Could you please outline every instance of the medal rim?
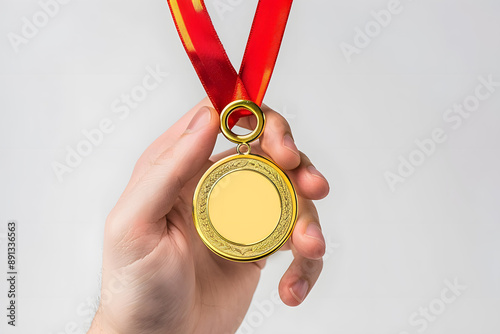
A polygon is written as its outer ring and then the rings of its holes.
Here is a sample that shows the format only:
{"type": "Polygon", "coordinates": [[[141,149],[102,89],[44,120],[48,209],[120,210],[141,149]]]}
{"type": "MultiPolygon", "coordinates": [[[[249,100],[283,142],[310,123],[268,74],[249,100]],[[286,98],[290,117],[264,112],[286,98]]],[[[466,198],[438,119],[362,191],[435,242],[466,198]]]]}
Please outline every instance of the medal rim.
{"type": "MultiPolygon", "coordinates": [[[[203,175],[198,183],[193,196],[192,214],[195,227],[204,244],[214,253],[226,259],[237,262],[252,262],[257,261],[272,254],[281,248],[290,237],[294,229],[297,219],[297,206],[298,204],[297,195],[291,180],[281,168],[268,158],[255,154],[236,154],[220,160],[213,164],[203,175]],[[230,254],[225,251],[220,249],[210,241],[202,230],[200,223],[200,218],[197,213],[198,199],[203,186],[208,176],[218,167],[233,160],[243,158],[254,159],[268,165],[279,174],[290,194],[292,211],[290,220],[287,227],[286,232],[274,246],[260,254],[247,256],[230,254]]],[[[206,202],[207,217],[209,229],[219,238],[236,248],[240,248],[254,246],[264,243],[272,236],[279,225],[279,220],[273,232],[263,239],[255,243],[249,244],[242,244],[234,242],[223,237],[215,228],[210,220],[208,212],[208,196],[206,202]]],[[[222,178],[230,173],[240,170],[247,170],[256,172],[270,181],[273,185],[278,193],[281,203],[283,196],[275,182],[263,173],[249,168],[242,167],[242,168],[229,171],[218,178],[211,187],[209,193],[210,194],[215,186],[222,178]]],[[[283,203],[280,211],[283,213],[283,203]]]]}

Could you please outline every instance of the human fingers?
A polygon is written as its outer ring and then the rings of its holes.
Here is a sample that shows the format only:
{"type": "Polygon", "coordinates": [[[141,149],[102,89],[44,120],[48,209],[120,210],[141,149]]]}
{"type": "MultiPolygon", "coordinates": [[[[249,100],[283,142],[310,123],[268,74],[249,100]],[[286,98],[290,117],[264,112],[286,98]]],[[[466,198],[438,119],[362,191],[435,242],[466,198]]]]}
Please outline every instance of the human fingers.
{"type": "Polygon", "coordinates": [[[297,306],[303,301],[317,280],[321,272],[323,264],[322,258],[325,253],[326,245],[319,221],[318,213],[312,201],[303,198],[299,198],[299,209],[297,221],[292,235],[283,248],[290,248],[294,255],[294,259],[292,263],[281,279],[279,286],[279,293],[284,303],[290,306],[297,306]]]}
{"type": "MultiPolygon", "coordinates": [[[[262,109],[266,120],[265,130],[259,140],[262,148],[278,165],[285,169],[290,170],[296,168],[300,163],[300,155],[296,145],[295,144],[290,126],[284,117],[264,104],[261,109],[262,109]]],[[[242,117],[237,124],[237,125],[251,130],[255,128],[255,117],[242,117]]]]}
{"type": "Polygon", "coordinates": [[[323,259],[309,259],[301,255],[292,249],[294,255],[294,259],[280,281],[278,290],[281,299],[287,306],[297,306],[301,304],[309,293],[319,277],[323,266],[323,259]]]}
{"type": "Polygon", "coordinates": [[[218,121],[217,114],[213,108],[202,107],[194,116],[176,142],[157,155],[151,152],[154,156],[145,158],[148,164],[140,177],[133,179],[110,214],[110,224],[120,231],[128,231],[137,228],[141,230],[149,224],[160,221],[170,210],[177,199],[179,193],[185,184],[204,167],[214,147],[218,131],[218,121]]]}
{"type": "Polygon", "coordinates": [[[303,198],[299,198],[299,207],[297,221],[294,230],[290,239],[291,245],[300,255],[309,259],[321,259],[325,253],[326,245],[316,208],[312,201],[303,198]]]}
{"type": "Polygon", "coordinates": [[[325,254],[326,248],[326,244],[320,223],[316,207],[312,201],[304,198],[299,197],[298,202],[298,214],[297,221],[292,234],[288,241],[282,246],[280,250],[284,251],[291,250],[293,246],[301,255],[311,259],[319,259],[325,254]]]}
{"type": "Polygon", "coordinates": [[[331,189],[327,180],[316,168],[304,153],[300,152],[300,158],[301,156],[300,164],[297,168],[287,171],[287,175],[293,180],[299,194],[308,199],[317,200],[325,198],[331,189]]]}
{"type": "MultiPolygon", "coordinates": [[[[327,180],[314,166],[306,155],[299,151],[301,158],[299,166],[292,170],[285,171],[286,173],[291,180],[298,194],[303,197],[315,200],[322,199],[328,195],[330,188],[327,180]]],[[[211,157],[210,159],[213,163],[228,156],[236,153],[236,149],[230,149],[211,157]]],[[[258,143],[253,143],[251,146],[251,151],[252,153],[269,157],[269,155],[264,152],[258,143]]]]}
{"type": "Polygon", "coordinates": [[[170,146],[174,144],[176,141],[184,132],[196,113],[204,106],[212,107],[210,100],[206,97],[184,115],[166,131],[155,140],[143,153],[138,160],[134,168],[129,184],[134,183],[140,178],[149,167],[152,162],[170,146]]]}

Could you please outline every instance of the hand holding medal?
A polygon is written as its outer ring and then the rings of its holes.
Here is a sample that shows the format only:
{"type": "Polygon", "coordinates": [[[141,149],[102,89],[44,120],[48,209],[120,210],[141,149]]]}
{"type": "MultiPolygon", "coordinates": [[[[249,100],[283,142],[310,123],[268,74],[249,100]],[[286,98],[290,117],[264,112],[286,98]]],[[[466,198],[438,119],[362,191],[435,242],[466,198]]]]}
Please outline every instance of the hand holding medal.
{"type": "MultiPolygon", "coordinates": [[[[300,305],[318,278],[322,268],[322,257],[325,251],[325,244],[313,200],[325,197],[329,189],[327,181],[313,166],[307,157],[296,149],[289,125],[283,117],[266,106],[262,106],[265,128],[260,138],[252,143],[250,154],[241,146],[241,154],[234,155],[234,150],[210,157],[220,128],[220,115],[210,106],[209,100],[204,100],[184,116],[153,143],[143,154],[137,163],[130,181],[106,222],[104,241],[103,274],[100,306],[88,333],[235,333],[249,307],[266,260],[257,260],[278,249],[291,232],[289,239],[280,250],[293,250],[294,260],[279,282],[279,294],[283,302],[290,306],[300,305]],[[297,196],[297,217],[294,230],[279,236],[278,242],[255,257],[226,260],[235,254],[219,254],[203,243],[193,221],[192,207],[195,188],[199,189],[214,171],[226,163],[249,158],[253,165],[261,163],[272,169],[288,189],[290,197],[295,189],[297,196]],[[243,263],[233,260],[255,262],[243,263]],[[288,176],[292,183],[287,184],[288,176]]],[[[251,172],[250,183],[267,186],[271,198],[259,205],[272,204],[274,193],[274,201],[282,201],[281,195],[267,175],[251,169],[236,169],[223,174],[245,180],[251,172]]],[[[222,230],[223,238],[242,238],[234,243],[248,247],[266,238],[266,231],[254,235],[222,230]]],[[[234,183],[216,175],[214,185],[210,185],[212,195],[222,194],[234,183]]],[[[257,133],[255,121],[246,117],[238,120],[238,125],[257,133]]],[[[246,115],[244,111],[236,110],[228,115],[228,130],[237,120],[230,114],[246,115]]],[[[237,209],[246,212],[253,209],[241,202],[237,209]]],[[[224,204],[226,199],[218,203],[208,205],[210,210],[224,204]]],[[[185,3],[198,4],[203,2],[186,0],[185,3]]],[[[259,100],[251,99],[258,106],[259,100]]],[[[254,111],[253,105],[246,110],[254,111]]]]}

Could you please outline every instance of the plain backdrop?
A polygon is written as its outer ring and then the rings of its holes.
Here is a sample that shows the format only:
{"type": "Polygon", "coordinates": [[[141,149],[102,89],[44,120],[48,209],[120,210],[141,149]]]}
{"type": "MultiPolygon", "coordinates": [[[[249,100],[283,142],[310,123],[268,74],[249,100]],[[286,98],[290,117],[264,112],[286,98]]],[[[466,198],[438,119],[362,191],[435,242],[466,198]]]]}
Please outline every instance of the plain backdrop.
{"type": "MultiPolygon", "coordinates": [[[[280,253],[269,260],[240,333],[443,334],[500,334],[500,87],[479,88],[481,100],[474,95],[482,79],[500,83],[500,3],[496,0],[402,0],[390,20],[380,11],[396,4],[388,0],[296,0],[293,6],[283,44],[265,101],[290,121],[297,144],[331,182],[331,194],[317,204],[328,246],[323,273],[303,306],[289,309],[274,298],[279,280],[292,259],[290,254],[280,253]],[[441,139],[434,147],[428,141],[437,130],[441,139]],[[342,50],[349,44],[357,50],[348,58],[342,50]],[[401,174],[392,188],[386,177],[401,174]],[[472,112],[452,112],[465,103],[472,112]],[[455,292],[446,289],[449,284],[461,285],[455,292]],[[427,143],[426,154],[416,143],[427,143]],[[366,28],[372,37],[360,35],[366,28]]],[[[12,328],[6,324],[6,269],[0,276],[0,333],[84,333],[93,315],[99,293],[104,220],[128,182],[135,161],[150,143],[206,95],[180,43],[166,1],[71,0],[45,21],[38,0],[0,0],[0,268],[6,265],[5,235],[8,219],[18,221],[18,327],[12,328]],[[85,139],[84,132],[97,128],[103,119],[112,120],[114,128],[79,164],[59,180],[53,169],[54,163],[65,163],[67,153],[85,139]],[[149,70],[158,68],[169,75],[127,115],[114,113],[111,105],[138,86],[149,70]],[[35,20],[40,27],[35,32],[24,29],[30,38],[22,37],[24,25],[35,20]],[[14,48],[14,36],[26,38],[14,48]]],[[[239,66],[256,5],[256,0],[206,0],[213,22],[235,67],[239,66]]],[[[216,151],[233,146],[220,136],[216,151]]]]}

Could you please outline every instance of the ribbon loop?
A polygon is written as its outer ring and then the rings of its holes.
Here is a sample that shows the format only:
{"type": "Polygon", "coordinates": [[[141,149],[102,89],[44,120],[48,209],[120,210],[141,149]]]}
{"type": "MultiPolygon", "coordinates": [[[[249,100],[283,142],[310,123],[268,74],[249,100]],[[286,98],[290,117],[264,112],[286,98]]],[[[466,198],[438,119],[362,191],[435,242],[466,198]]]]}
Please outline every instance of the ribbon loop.
{"type": "MultiPolygon", "coordinates": [[[[178,32],[187,53],[207,93],[215,108],[219,113],[231,102],[237,100],[249,100],[261,106],[266,91],[274,68],[293,0],[259,0],[246,47],[239,73],[233,67],[215,30],[203,0],[167,0],[178,32]]],[[[246,110],[229,119],[229,127],[233,126],[239,117],[252,114],[246,110]]]]}

